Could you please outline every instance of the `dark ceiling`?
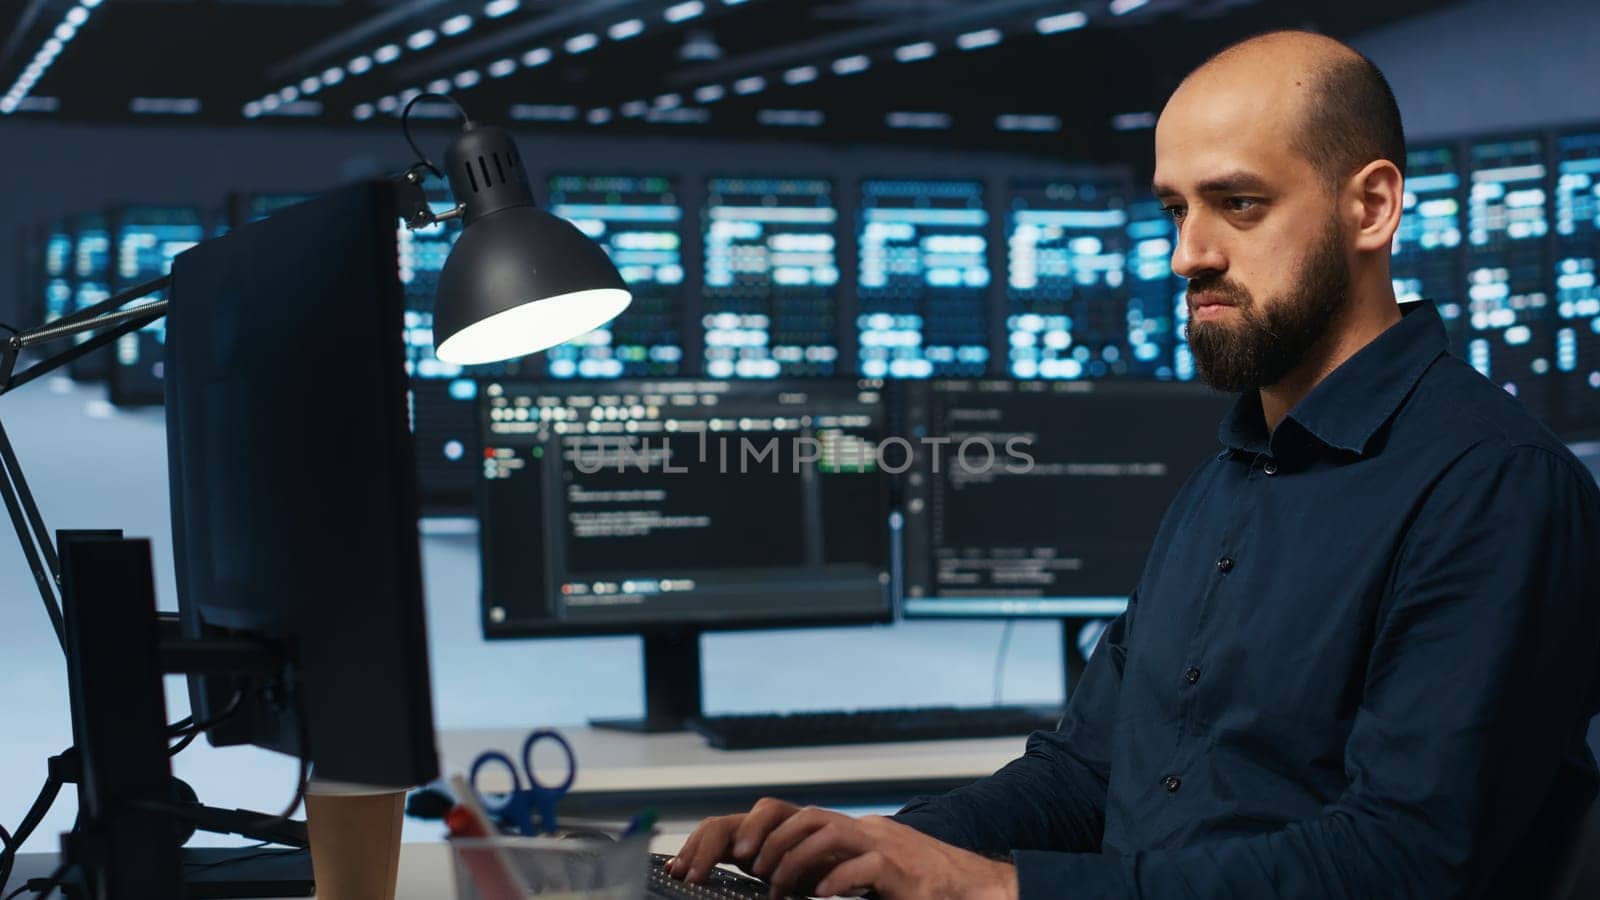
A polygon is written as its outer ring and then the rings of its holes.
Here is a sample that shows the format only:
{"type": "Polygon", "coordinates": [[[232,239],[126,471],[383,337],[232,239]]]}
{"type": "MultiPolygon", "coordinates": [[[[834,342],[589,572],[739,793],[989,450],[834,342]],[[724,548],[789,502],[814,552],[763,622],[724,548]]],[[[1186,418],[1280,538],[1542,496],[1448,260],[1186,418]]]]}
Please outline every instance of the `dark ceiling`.
{"type": "MultiPolygon", "coordinates": [[[[236,124],[381,123],[414,91],[448,88],[480,121],[540,122],[540,129],[806,138],[810,140],[922,143],[1043,153],[1087,161],[1117,159],[1149,144],[1144,129],[1183,73],[1227,41],[1276,26],[1310,27],[1339,38],[1450,4],[1455,0],[917,0],[125,0],[21,0],[0,54],[0,113],[58,121],[150,121],[236,124]]],[[[449,115],[447,106],[422,102],[420,115],[449,115]]]]}

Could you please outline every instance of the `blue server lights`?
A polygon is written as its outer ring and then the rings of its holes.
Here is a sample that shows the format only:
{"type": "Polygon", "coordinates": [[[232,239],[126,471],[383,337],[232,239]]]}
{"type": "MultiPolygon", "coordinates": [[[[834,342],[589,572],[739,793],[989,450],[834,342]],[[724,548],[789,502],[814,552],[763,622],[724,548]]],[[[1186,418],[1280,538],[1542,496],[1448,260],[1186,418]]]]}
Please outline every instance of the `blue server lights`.
{"type": "Polygon", "coordinates": [[[634,296],[631,306],[613,322],[546,352],[548,374],[556,378],[604,378],[678,375],[684,355],[679,316],[684,304],[683,213],[673,181],[666,177],[558,175],[550,180],[549,208],[553,214],[569,220],[606,250],[634,296]]]}
{"type": "Polygon", "coordinates": [[[1551,405],[1553,338],[1549,315],[1551,301],[1544,248],[1548,225],[1547,169],[1543,141],[1532,137],[1476,143],[1470,147],[1470,184],[1468,196],[1468,245],[1466,257],[1466,288],[1468,305],[1467,360],[1478,370],[1517,397],[1532,413],[1548,420],[1551,405]]]}
{"type": "Polygon", "coordinates": [[[44,257],[43,311],[46,323],[60,318],[69,312],[73,301],[72,274],[74,262],[74,232],[64,220],[50,222],[46,230],[44,257]]]}
{"type": "Polygon", "coordinates": [[[917,377],[980,375],[987,371],[990,357],[988,298],[991,276],[988,255],[989,212],[985,206],[983,184],[975,180],[877,180],[862,181],[858,239],[858,371],[865,377],[917,377]]]}
{"type": "MultiPolygon", "coordinates": [[[[124,290],[171,272],[174,257],[205,239],[204,217],[199,209],[182,207],[129,206],[114,210],[112,216],[116,245],[114,284],[117,290],[124,290]]],[[[121,336],[116,342],[114,358],[110,371],[110,395],[113,402],[120,404],[157,404],[162,402],[166,328],[166,320],[162,316],[135,332],[121,336]]],[[[165,299],[165,291],[151,295],[151,300],[165,299]]]]}
{"type": "Polygon", "coordinates": [[[711,377],[768,378],[783,376],[836,374],[839,350],[836,332],[840,273],[838,257],[839,221],[832,180],[818,178],[736,177],[709,180],[704,216],[704,313],[705,373],[711,377]]]}
{"type": "Polygon", "coordinates": [[[1457,153],[1452,146],[1439,146],[1408,151],[1402,218],[1392,243],[1391,275],[1396,297],[1401,303],[1425,300],[1434,302],[1444,323],[1452,352],[1462,354],[1465,349],[1468,322],[1460,253],[1464,233],[1461,197],[1462,181],[1457,153]]]}
{"type": "Polygon", "coordinates": [[[1152,374],[1162,380],[1191,381],[1195,376],[1195,366],[1183,332],[1187,322],[1186,283],[1170,269],[1175,237],[1174,224],[1160,202],[1153,199],[1139,199],[1127,204],[1126,249],[1127,276],[1124,284],[1128,295],[1128,328],[1142,332],[1144,343],[1155,343],[1159,352],[1152,374]]]}
{"type": "Polygon", "coordinates": [[[1555,238],[1556,365],[1562,384],[1560,423],[1567,429],[1589,433],[1600,431],[1600,284],[1596,284],[1600,271],[1600,131],[1559,136],[1556,143],[1555,238]]]}
{"type": "Polygon", "coordinates": [[[1151,328],[1142,309],[1132,310],[1125,284],[1128,277],[1128,214],[1123,205],[1127,187],[1119,180],[1048,179],[1013,182],[1007,219],[1007,264],[1006,301],[1009,373],[1020,378],[1073,379],[1156,375],[1163,367],[1170,373],[1170,344],[1162,339],[1170,326],[1151,328]]]}

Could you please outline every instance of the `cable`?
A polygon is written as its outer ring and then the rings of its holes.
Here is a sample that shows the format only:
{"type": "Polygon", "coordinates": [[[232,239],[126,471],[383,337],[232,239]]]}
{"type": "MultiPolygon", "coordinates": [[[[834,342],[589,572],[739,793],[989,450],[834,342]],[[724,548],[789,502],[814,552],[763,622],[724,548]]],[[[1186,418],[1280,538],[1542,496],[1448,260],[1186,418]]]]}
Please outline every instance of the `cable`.
{"type": "Polygon", "coordinates": [[[4,329],[14,335],[22,334],[20,330],[4,322],[0,322],[0,329],[4,329]]]}
{"type": "Polygon", "coordinates": [[[301,694],[297,689],[294,693],[297,730],[299,739],[299,769],[295,794],[289,806],[280,814],[260,820],[258,827],[271,827],[289,821],[304,801],[310,766],[309,736],[305,725],[306,715],[301,694]]]}
{"type": "Polygon", "coordinates": [[[1007,657],[1016,620],[1009,618],[1004,626],[995,664],[993,705],[999,706],[1002,700],[1005,669],[1005,662],[1007,657]]]}
{"type": "Polygon", "coordinates": [[[470,126],[472,121],[464,109],[454,98],[442,93],[425,92],[416,95],[407,102],[401,114],[402,131],[418,161],[427,167],[436,177],[443,178],[443,173],[423,152],[414,140],[409,128],[409,116],[415,104],[424,98],[432,97],[444,100],[454,106],[462,118],[464,126],[470,126]]]}
{"type": "Polygon", "coordinates": [[[40,823],[52,805],[63,783],[52,775],[48,777],[36,800],[25,815],[14,834],[10,836],[9,845],[0,855],[0,890],[4,890],[13,870],[16,856],[20,849],[40,823]]]}
{"type": "Polygon", "coordinates": [[[178,744],[169,747],[168,755],[173,756],[185,749],[197,739],[199,735],[221,723],[237,712],[244,697],[244,689],[237,689],[223,709],[209,719],[195,722],[192,715],[168,726],[168,737],[180,739],[178,744]]]}

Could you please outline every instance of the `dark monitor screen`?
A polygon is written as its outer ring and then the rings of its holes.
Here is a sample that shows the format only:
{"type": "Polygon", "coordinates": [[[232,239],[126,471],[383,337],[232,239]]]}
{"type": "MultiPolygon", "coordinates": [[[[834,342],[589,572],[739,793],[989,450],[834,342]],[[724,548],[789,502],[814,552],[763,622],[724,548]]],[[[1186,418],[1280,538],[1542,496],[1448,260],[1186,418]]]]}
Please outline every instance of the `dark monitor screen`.
{"type": "Polygon", "coordinates": [[[1454,146],[1439,146],[1408,150],[1402,216],[1392,242],[1391,276],[1397,301],[1403,303],[1426,300],[1435,304],[1446,329],[1448,346],[1457,356],[1465,354],[1468,321],[1466,292],[1461,264],[1465,222],[1459,154],[1454,146]]]}
{"type": "Polygon", "coordinates": [[[1218,448],[1217,427],[1234,400],[1198,385],[1149,381],[1060,382],[938,379],[907,397],[908,432],[921,440],[906,491],[904,614],[909,617],[1057,617],[1119,614],[1138,580],[1160,522],[1185,479],[1218,448]]]}
{"type": "Polygon", "coordinates": [[[605,249],[634,297],[630,305],[615,321],[545,352],[546,372],[552,378],[674,377],[682,372],[683,354],[681,315],[684,308],[685,262],[683,256],[684,215],[675,180],[660,176],[622,176],[560,175],[551,177],[548,208],[555,215],[568,220],[605,249]]]}
{"type": "MultiPolygon", "coordinates": [[[[206,237],[202,213],[196,208],[144,206],[128,206],[113,210],[111,217],[116,253],[114,289],[119,292],[169,273],[176,256],[206,237]]],[[[120,405],[161,403],[163,399],[163,380],[166,332],[166,318],[159,318],[137,331],[121,336],[114,345],[115,351],[109,377],[111,401],[120,405]]],[[[166,291],[159,291],[138,302],[151,302],[166,299],[166,291]]]]}
{"type": "Polygon", "coordinates": [[[772,381],[486,382],[481,406],[484,447],[480,493],[484,630],[488,637],[557,633],[595,633],[885,621],[890,615],[889,485],[875,454],[886,428],[881,383],[826,379],[772,381]]]}
{"type": "Polygon", "coordinates": [[[214,743],[249,743],[293,754],[303,748],[302,732],[317,774],[325,779],[384,785],[416,785],[436,777],[411,438],[407,432],[401,288],[396,275],[396,203],[391,183],[371,182],[346,186],[196,246],[176,259],[168,318],[167,415],[174,544],[180,616],[187,637],[240,634],[283,642],[296,660],[281,702],[265,699],[252,680],[191,677],[196,718],[214,716],[244,685],[250,688],[237,712],[209,732],[214,743]]]}
{"type": "Polygon", "coordinates": [[[1172,272],[1171,263],[1175,239],[1174,223],[1161,202],[1140,197],[1127,205],[1127,281],[1129,328],[1143,330],[1146,342],[1156,342],[1162,349],[1162,358],[1154,368],[1153,375],[1160,380],[1192,381],[1196,374],[1193,359],[1183,330],[1188,318],[1185,281],[1172,272]]]}
{"type": "Polygon", "coordinates": [[[1533,414],[1550,423],[1553,410],[1554,307],[1544,243],[1549,227],[1548,176],[1543,139],[1528,137],[1471,144],[1469,151],[1469,181],[1467,215],[1466,288],[1468,306],[1466,359],[1479,371],[1513,395],[1533,414]]]}
{"type": "Polygon", "coordinates": [[[1555,301],[1557,309],[1556,365],[1561,383],[1561,410],[1557,417],[1562,432],[1589,437],[1600,436],[1600,131],[1559,136],[1556,141],[1555,242],[1555,301]]]}
{"type": "Polygon", "coordinates": [[[1154,317],[1132,307],[1127,286],[1128,214],[1124,201],[1128,186],[1120,179],[1055,178],[1012,181],[1006,219],[1007,247],[1006,315],[1009,372],[1013,377],[1069,380],[1127,377],[1171,377],[1171,310],[1156,309],[1154,317]]]}
{"type": "Polygon", "coordinates": [[[868,377],[980,376],[988,371],[990,356],[988,298],[991,275],[989,255],[989,218],[982,181],[873,179],[862,181],[857,235],[859,372],[868,377]]]}
{"type": "MultiPolygon", "coordinates": [[[[113,275],[111,264],[111,236],[106,218],[103,214],[78,215],[74,223],[76,235],[73,254],[71,311],[76,312],[110,298],[113,275]]],[[[110,351],[104,347],[75,360],[69,364],[69,372],[74,379],[86,381],[104,379],[109,371],[110,351]]],[[[76,343],[83,343],[90,339],[91,334],[80,334],[73,337],[76,343]]]]}
{"type": "Polygon", "coordinates": [[[703,329],[705,374],[717,378],[766,378],[834,375],[838,369],[837,311],[840,291],[839,220],[832,180],[821,178],[750,177],[710,178],[704,209],[703,329]]]}

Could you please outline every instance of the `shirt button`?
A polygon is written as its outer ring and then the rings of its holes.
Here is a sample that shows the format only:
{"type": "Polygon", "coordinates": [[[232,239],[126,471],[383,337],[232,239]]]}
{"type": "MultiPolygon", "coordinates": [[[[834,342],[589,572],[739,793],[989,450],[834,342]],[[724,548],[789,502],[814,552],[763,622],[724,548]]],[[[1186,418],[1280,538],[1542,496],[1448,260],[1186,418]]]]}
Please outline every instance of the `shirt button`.
{"type": "Polygon", "coordinates": [[[1164,778],[1162,784],[1169,793],[1174,793],[1180,789],[1181,781],[1177,776],[1169,775],[1164,778]]]}
{"type": "Polygon", "coordinates": [[[1277,473],[1278,467],[1276,463],[1269,461],[1263,465],[1263,471],[1267,476],[1271,476],[1277,473]]]}
{"type": "Polygon", "coordinates": [[[1201,673],[1199,669],[1195,667],[1189,667],[1184,673],[1184,679],[1190,686],[1198,682],[1201,673]]]}
{"type": "Polygon", "coordinates": [[[1233,568],[1234,562],[1230,557],[1224,556],[1218,560],[1217,567],[1220,572],[1227,573],[1233,568]]]}

